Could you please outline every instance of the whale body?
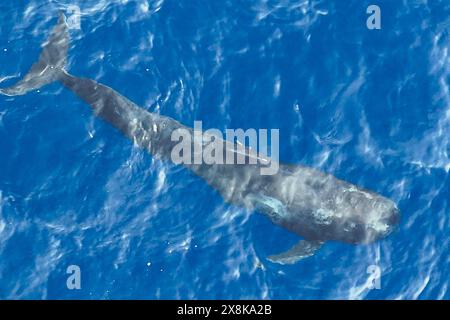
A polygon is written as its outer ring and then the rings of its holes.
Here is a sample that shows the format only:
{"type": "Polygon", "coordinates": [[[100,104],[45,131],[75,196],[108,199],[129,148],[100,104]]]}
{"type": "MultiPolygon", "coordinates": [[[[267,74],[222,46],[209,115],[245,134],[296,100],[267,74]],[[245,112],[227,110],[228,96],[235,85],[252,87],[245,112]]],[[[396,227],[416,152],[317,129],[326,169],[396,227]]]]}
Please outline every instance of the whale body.
{"type": "MultiPolygon", "coordinates": [[[[378,194],[341,180],[331,175],[304,166],[278,163],[279,169],[277,173],[272,175],[261,175],[261,166],[265,166],[264,160],[252,165],[247,161],[243,164],[183,164],[190,170],[202,178],[224,198],[225,202],[264,214],[274,223],[302,237],[298,243],[285,252],[267,257],[270,261],[283,264],[292,264],[303,258],[313,255],[326,241],[337,241],[353,244],[369,243],[385,237],[394,230],[399,221],[400,213],[394,202],[378,194]]],[[[66,69],[69,37],[65,16],[61,13],[57,24],[52,31],[48,40],[43,46],[39,59],[22,79],[12,86],[0,90],[1,94],[11,96],[21,95],[53,82],[59,82],[92,107],[94,113],[120,131],[138,146],[145,149],[153,156],[162,160],[171,160],[171,152],[177,143],[170,138],[173,130],[182,129],[194,135],[193,129],[185,126],[172,118],[149,112],[141,108],[111,88],[89,79],[76,77],[68,73],[66,69]]],[[[223,142],[224,153],[236,153],[233,143],[223,142]]],[[[249,157],[253,151],[248,150],[249,157]]]]}

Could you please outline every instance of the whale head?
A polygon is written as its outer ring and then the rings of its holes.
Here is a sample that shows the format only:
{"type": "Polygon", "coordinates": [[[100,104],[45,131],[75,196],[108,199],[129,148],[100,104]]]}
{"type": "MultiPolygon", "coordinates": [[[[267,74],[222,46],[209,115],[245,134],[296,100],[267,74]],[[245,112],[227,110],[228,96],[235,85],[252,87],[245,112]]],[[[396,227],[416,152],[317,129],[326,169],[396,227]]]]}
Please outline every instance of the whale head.
{"type": "Polygon", "coordinates": [[[292,196],[293,201],[288,201],[287,211],[292,214],[287,215],[288,220],[287,225],[300,235],[310,239],[325,241],[330,240],[356,244],[361,243],[370,243],[386,237],[394,231],[400,220],[400,213],[395,203],[386,197],[337,178],[333,176],[310,169],[298,169],[296,176],[292,178],[290,186],[293,192],[281,191],[292,196]]]}
{"type": "Polygon", "coordinates": [[[369,243],[384,238],[393,232],[396,228],[400,221],[400,212],[394,202],[378,194],[365,190],[359,188],[355,186],[352,186],[344,192],[340,203],[337,203],[337,212],[340,212],[343,219],[338,220],[342,224],[345,235],[343,236],[348,242],[359,243],[369,243]]]}
{"type": "Polygon", "coordinates": [[[247,208],[251,208],[265,215],[274,223],[306,239],[324,242],[329,240],[356,244],[363,243],[370,243],[386,237],[394,231],[400,220],[400,212],[394,202],[381,195],[336,178],[331,175],[319,172],[312,169],[299,167],[294,170],[284,170],[284,174],[267,181],[258,191],[247,194],[244,201],[247,208]]]}

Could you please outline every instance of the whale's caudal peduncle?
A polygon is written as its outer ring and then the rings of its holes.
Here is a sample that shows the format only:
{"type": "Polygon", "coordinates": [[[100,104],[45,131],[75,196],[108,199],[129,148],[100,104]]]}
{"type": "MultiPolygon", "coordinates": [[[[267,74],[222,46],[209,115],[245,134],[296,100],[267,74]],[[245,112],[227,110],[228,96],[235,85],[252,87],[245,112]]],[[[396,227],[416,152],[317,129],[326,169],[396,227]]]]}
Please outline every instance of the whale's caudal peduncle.
{"type": "MultiPolygon", "coordinates": [[[[349,243],[369,243],[384,237],[391,233],[399,219],[399,211],[393,202],[375,193],[368,191],[324,173],[306,167],[276,163],[279,169],[274,175],[262,175],[260,170],[275,159],[254,163],[247,161],[242,164],[183,164],[189,169],[202,178],[212,187],[219,192],[226,202],[264,213],[275,223],[303,237],[301,241],[286,252],[269,257],[271,261],[284,264],[294,263],[300,259],[313,255],[325,241],[339,241],[349,243]]],[[[164,160],[171,160],[171,153],[178,142],[171,140],[171,133],[180,128],[194,136],[194,130],[183,125],[174,119],[149,112],[139,107],[113,89],[89,79],[75,77],[66,71],[67,55],[69,44],[68,28],[62,13],[57,24],[43,48],[39,59],[22,79],[11,87],[0,89],[0,93],[10,96],[22,95],[50,83],[58,81],[92,107],[94,113],[119,130],[138,146],[145,149],[155,157],[164,160]]],[[[236,150],[232,143],[223,141],[223,153],[234,157],[236,150]]],[[[247,157],[260,157],[253,154],[251,150],[247,150],[247,157]]]]}

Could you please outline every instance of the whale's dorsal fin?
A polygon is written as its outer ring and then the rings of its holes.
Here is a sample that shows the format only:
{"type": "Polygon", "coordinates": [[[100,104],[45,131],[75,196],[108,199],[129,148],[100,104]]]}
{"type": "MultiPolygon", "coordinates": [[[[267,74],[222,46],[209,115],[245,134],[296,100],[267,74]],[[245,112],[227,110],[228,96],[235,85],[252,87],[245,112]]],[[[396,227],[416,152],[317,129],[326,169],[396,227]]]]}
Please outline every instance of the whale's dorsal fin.
{"type": "Polygon", "coordinates": [[[313,241],[301,240],[289,250],[285,252],[275,255],[269,256],[268,259],[272,262],[282,264],[293,264],[300,260],[310,256],[314,255],[317,250],[322,246],[324,242],[320,241],[313,241]]]}

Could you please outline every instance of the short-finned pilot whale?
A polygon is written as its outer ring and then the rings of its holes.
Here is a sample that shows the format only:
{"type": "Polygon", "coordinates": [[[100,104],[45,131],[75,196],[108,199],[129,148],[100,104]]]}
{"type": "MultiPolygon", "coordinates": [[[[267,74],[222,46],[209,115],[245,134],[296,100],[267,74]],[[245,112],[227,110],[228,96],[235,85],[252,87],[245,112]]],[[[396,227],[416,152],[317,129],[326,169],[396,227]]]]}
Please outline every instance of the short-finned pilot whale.
{"type": "MultiPolygon", "coordinates": [[[[298,165],[289,165],[280,163],[278,172],[273,175],[261,175],[259,168],[265,164],[194,164],[185,166],[201,177],[223,197],[228,203],[262,213],[269,217],[272,222],[304,238],[286,252],[268,257],[270,261],[285,264],[292,264],[303,258],[313,255],[326,241],[337,241],[354,244],[369,243],[385,237],[392,232],[399,220],[399,211],[392,201],[382,196],[338,179],[331,175],[298,165]]],[[[0,89],[0,93],[10,96],[22,95],[50,83],[58,81],[91,106],[95,114],[118,129],[137,145],[145,149],[155,157],[168,160],[175,143],[170,137],[174,129],[184,129],[193,134],[193,129],[184,126],[174,119],[146,111],[112,89],[95,81],[72,76],[66,70],[69,36],[65,16],[61,13],[57,24],[43,48],[38,61],[20,81],[7,88],[0,89]]],[[[224,152],[235,152],[230,143],[224,143],[224,152]]]]}

